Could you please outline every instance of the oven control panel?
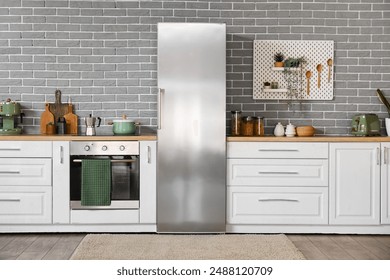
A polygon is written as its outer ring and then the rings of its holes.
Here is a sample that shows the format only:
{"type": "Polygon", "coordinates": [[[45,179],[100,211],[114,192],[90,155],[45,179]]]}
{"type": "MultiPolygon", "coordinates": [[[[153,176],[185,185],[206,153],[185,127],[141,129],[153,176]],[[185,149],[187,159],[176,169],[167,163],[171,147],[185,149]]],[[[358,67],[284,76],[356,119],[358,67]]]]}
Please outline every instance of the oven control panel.
{"type": "Polygon", "coordinates": [[[96,141],[92,142],[86,141],[74,141],[70,143],[70,154],[73,155],[139,155],[139,141],[96,141]]]}

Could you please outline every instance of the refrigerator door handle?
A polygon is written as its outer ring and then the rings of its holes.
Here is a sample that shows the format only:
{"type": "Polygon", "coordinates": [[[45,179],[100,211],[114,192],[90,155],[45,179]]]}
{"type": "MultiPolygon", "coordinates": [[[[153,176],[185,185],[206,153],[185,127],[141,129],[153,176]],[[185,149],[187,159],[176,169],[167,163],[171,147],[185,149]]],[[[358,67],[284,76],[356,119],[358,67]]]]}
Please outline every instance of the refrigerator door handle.
{"type": "Polygon", "coordinates": [[[165,89],[162,88],[158,88],[158,120],[157,129],[160,130],[161,128],[162,109],[162,102],[163,94],[165,93],[165,89]]]}

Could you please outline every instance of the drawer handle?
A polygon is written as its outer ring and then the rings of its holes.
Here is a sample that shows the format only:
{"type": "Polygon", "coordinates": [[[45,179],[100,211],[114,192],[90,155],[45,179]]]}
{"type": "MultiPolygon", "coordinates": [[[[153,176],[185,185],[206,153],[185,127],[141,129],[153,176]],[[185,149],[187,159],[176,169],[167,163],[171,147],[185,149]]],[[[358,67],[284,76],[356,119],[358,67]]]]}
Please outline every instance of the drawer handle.
{"type": "Polygon", "coordinates": [[[150,164],[151,164],[151,147],[149,146],[147,146],[147,163],[150,164]]]}
{"type": "MultiPolygon", "coordinates": [[[[128,159],[130,160],[123,159],[120,159],[116,160],[111,160],[111,163],[129,163],[136,162],[136,160],[132,160],[128,159]]],[[[82,159],[73,159],[73,162],[76,163],[82,163],[82,159]]]]}
{"type": "Polygon", "coordinates": [[[20,174],[20,171],[0,171],[0,174],[20,174]]]}
{"type": "Polygon", "coordinates": [[[259,171],[258,174],[299,174],[299,172],[295,171],[259,171]]]}
{"type": "Polygon", "coordinates": [[[21,148],[0,148],[0,151],[21,151],[21,148]]]}
{"type": "Polygon", "coordinates": [[[286,202],[299,202],[299,200],[293,199],[258,199],[259,202],[276,202],[274,201],[279,202],[277,201],[286,202]]]}
{"type": "Polygon", "coordinates": [[[0,199],[0,201],[8,201],[19,202],[22,200],[20,199],[12,198],[6,199],[5,197],[4,199],[0,199]]]}
{"type": "Polygon", "coordinates": [[[260,149],[257,151],[262,152],[297,152],[300,150],[296,149],[260,149]]]}

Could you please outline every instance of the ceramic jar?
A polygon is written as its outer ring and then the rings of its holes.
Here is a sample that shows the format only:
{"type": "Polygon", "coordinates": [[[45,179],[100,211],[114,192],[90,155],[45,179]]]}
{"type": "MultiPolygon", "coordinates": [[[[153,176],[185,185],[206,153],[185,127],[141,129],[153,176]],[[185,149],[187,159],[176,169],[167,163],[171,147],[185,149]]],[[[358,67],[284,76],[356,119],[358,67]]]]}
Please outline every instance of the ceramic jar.
{"type": "Polygon", "coordinates": [[[288,137],[294,137],[296,134],[295,126],[290,123],[286,126],[285,136],[286,135],[288,137]]]}
{"type": "Polygon", "coordinates": [[[285,132],[284,127],[279,121],[278,124],[275,126],[274,131],[274,135],[278,137],[284,136],[285,132]]]}

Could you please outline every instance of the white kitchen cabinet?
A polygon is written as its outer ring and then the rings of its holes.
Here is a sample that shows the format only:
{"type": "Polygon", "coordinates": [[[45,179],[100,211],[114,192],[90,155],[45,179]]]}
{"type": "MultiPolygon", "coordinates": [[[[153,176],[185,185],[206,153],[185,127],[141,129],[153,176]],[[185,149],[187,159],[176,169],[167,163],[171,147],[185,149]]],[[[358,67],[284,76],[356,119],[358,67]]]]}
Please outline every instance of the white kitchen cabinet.
{"type": "Polygon", "coordinates": [[[380,148],[380,143],[330,143],[330,165],[329,200],[330,210],[329,223],[337,225],[378,225],[380,222],[380,173],[381,165],[380,148]]]}
{"type": "Polygon", "coordinates": [[[52,224],[52,142],[48,141],[0,141],[0,224],[52,224]]]}
{"type": "Polygon", "coordinates": [[[381,146],[383,157],[381,168],[381,223],[384,224],[390,224],[390,161],[390,150],[389,152],[390,147],[390,143],[381,143],[381,146]]]}
{"type": "Polygon", "coordinates": [[[44,224],[51,223],[52,217],[52,213],[51,209],[52,205],[52,193],[51,187],[29,186],[0,186],[0,224],[44,224]]]}
{"type": "Polygon", "coordinates": [[[289,158],[281,159],[264,159],[260,158],[256,159],[244,159],[228,159],[227,161],[228,185],[239,185],[270,186],[328,186],[328,159],[293,159],[289,158]]]}
{"type": "Polygon", "coordinates": [[[328,224],[328,143],[296,143],[228,142],[227,158],[227,225],[302,225],[306,224],[317,225],[328,224]]]}
{"type": "Polygon", "coordinates": [[[157,148],[156,141],[141,141],[140,144],[140,218],[139,216],[140,223],[147,224],[156,224],[156,176],[157,168],[156,164],[157,160],[157,148]]]}
{"type": "Polygon", "coordinates": [[[0,141],[0,158],[50,158],[52,155],[52,141],[0,141]]]}
{"type": "Polygon", "coordinates": [[[292,187],[288,188],[282,187],[228,187],[227,200],[228,208],[227,219],[227,223],[234,224],[294,224],[328,224],[328,187],[292,187]]]}
{"type": "Polygon", "coordinates": [[[53,141],[53,152],[52,150],[53,157],[52,169],[53,175],[53,224],[69,224],[70,220],[70,153],[70,141],[53,141]]]}

